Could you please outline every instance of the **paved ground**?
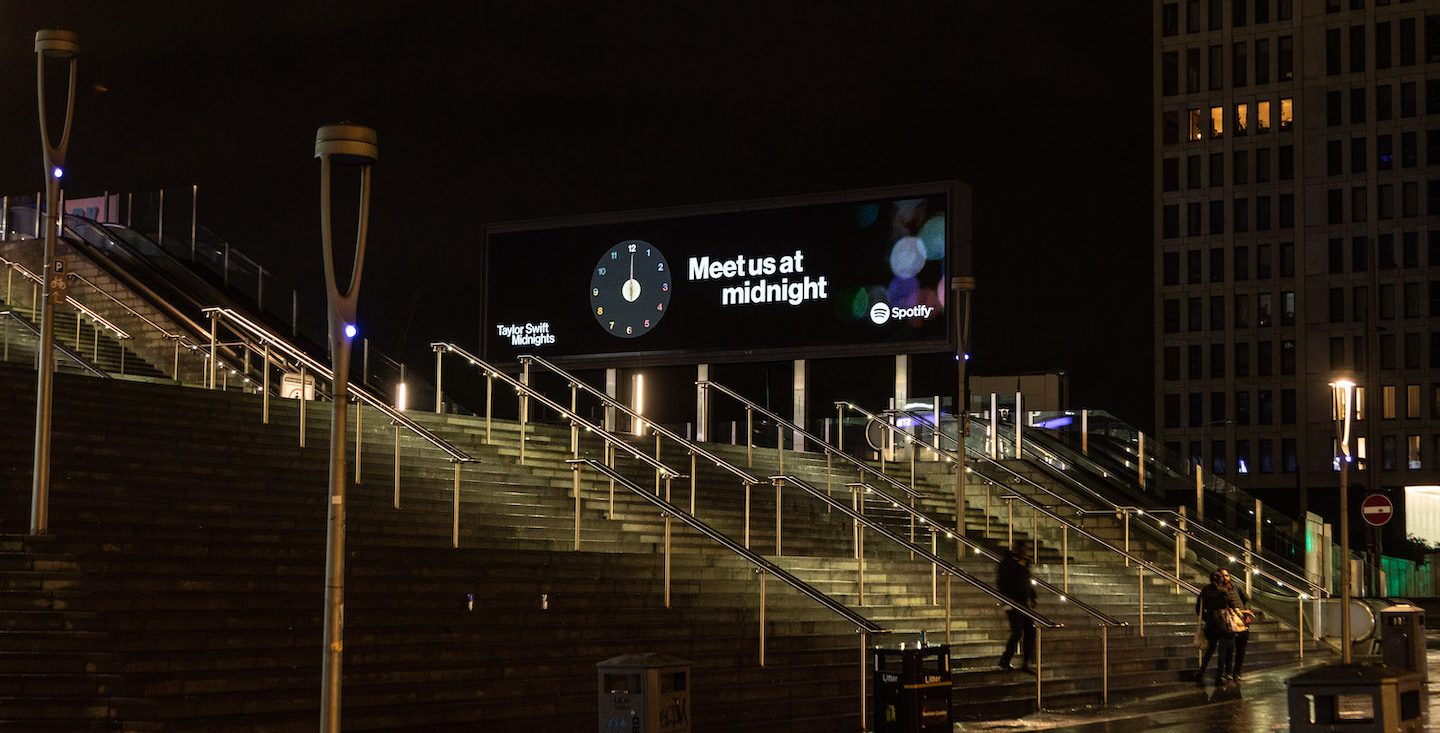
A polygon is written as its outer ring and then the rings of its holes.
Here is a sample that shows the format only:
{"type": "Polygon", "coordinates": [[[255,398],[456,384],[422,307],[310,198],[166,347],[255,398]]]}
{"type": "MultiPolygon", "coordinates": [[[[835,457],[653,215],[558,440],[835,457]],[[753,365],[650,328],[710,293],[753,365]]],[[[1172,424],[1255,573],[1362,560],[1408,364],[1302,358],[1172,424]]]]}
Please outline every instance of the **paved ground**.
{"type": "MultiPolygon", "coordinates": [[[[1284,732],[1289,730],[1285,681],[1299,671],[1296,667],[1247,673],[1243,682],[1218,688],[1210,685],[1183,693],[1082,713],[1038,713],[1018,720],[959,724],[956,730],[968,733],[1003,733],[1013,731],[1053,731],[1057,733],[1117,733],[1135,731],[1154,731],[1162,733],[1237,733],[1284,732]]],[[[1426,695],[1424,703],[1425,730],[1440,730],[1440,647],[1440,639],[1432,638],[1427,658],[1435,694],[1426,695]]]]}

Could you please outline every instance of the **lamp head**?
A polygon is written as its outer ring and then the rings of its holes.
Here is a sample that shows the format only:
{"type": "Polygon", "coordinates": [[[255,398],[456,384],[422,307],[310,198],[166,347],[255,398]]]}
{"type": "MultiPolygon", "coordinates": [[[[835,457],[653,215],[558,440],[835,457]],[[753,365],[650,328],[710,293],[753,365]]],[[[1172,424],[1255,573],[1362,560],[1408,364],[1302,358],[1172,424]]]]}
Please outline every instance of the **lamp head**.
{"type": "Polygon", "coordinates": [[[35,38],[35,52],[43,57],[63,59],[70,59],[76,57],[79,53],[78,35],[74,32],[50,29],[37,31],[35,38]]]}
{"type": "Polygon", "coordinates": [[[1329,384],[1329,386],[1338,391],[1345,390],[1347,391],[1353,389],[1356,385],[1354,381],[1348,378],[1339,378],[1329,384]]]}
{"type": "Polygon", "coordinates": [[[378,161],[378,136],[375,130],[368,127],[346,123],[321,126],[316,133],[315,157],[329,157],[333,162],[349,165],[371,165],[378,161]]]}

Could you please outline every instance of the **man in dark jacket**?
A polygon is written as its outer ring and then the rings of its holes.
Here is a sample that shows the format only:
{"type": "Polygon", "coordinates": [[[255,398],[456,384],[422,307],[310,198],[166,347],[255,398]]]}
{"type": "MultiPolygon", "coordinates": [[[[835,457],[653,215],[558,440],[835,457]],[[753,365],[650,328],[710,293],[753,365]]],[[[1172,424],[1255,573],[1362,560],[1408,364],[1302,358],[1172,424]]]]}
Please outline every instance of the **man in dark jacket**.
{"type": "Polygon", "coordinates": [[[1010,662],[1023,640],[1021,670],[1029,672],[1035,645],[1035,628],[1032,620],[1018,609],[1023,608],[1034,608],[1036,604],[1036,593],[1030,576],[1029,559],[1026,553],[1026,542],[1016,542],[998,566],[996,587],[1012,603],[1006,609],[1011,632],[999,662],[999,668],[1007,670],[1012,669],[1010,662]]]}

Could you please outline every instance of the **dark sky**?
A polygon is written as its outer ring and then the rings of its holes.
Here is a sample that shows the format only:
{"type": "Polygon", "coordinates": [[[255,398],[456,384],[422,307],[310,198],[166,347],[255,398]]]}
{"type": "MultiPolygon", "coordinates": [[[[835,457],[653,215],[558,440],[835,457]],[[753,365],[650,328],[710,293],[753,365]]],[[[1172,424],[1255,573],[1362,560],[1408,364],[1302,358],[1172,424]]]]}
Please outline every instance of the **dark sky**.
{"type": "Polygon", "coordinates": [[[0,191],[24,194],[42,185],[34,94],[33,30],[58,26],[81,34],[81,91],[66,181],[68,196],[199,184],[201,222],[294,283],[319,290],[318,179],[312,144],[317,126],[345,119],[372,126],[380,133],[382,162],[376,173],[371,248],[361,297],[362,323],[381,348],[423,358],[426,343],[442,338],[473,344],[477,334],[481,223],[956,179],[974,186],[976,296],[972,367],[981,374],[1062,368],[1071,374],[1072,406],[1104,407],[1146,427],[1151,423],[1150,3],[1122,0],[1075,2],[633,2],[141,3],[0,0],[0,191]]]}

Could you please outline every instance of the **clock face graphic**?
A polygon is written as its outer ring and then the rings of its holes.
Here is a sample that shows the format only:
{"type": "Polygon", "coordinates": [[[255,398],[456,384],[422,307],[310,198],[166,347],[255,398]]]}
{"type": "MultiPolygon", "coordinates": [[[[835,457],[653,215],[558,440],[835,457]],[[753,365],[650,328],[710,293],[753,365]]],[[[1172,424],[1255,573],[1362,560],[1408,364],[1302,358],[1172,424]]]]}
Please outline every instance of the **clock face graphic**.
{"type": "Polygon", "coordinates": [[[671,268],[661,252],[651,244],[642,240],[624,240],[602,254],[593,271],[590,287],[591,312],[602,329],[619,338],[636,338],[652,331],[668,310],[671,293],[671,268]]]}

